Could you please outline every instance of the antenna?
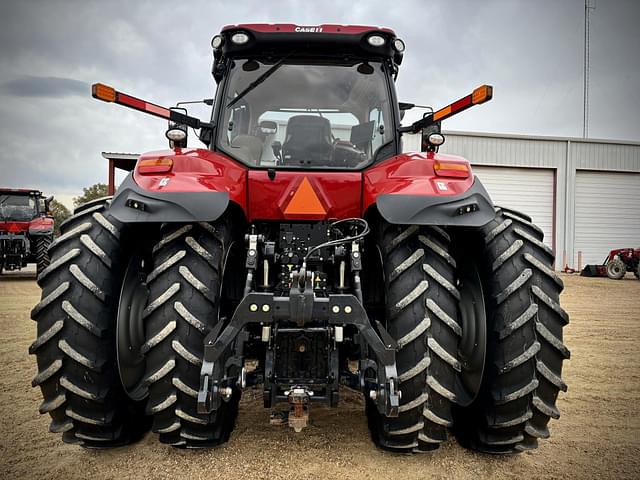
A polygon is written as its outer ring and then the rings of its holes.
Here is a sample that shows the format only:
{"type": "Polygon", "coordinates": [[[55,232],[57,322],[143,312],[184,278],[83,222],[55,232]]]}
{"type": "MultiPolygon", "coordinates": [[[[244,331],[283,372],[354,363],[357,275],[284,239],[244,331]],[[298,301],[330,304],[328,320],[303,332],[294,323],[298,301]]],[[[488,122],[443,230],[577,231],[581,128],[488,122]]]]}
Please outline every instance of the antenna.
{"type": "Polygon", "coordinates": [[[583,138],[588,138],[589,118],[589,84],[590,62],[590,10],[595,10],[595,0],[585,0],[585,30],[584,53],[584,70],[583,77],[584,81],[583,90],[583,138]]]}

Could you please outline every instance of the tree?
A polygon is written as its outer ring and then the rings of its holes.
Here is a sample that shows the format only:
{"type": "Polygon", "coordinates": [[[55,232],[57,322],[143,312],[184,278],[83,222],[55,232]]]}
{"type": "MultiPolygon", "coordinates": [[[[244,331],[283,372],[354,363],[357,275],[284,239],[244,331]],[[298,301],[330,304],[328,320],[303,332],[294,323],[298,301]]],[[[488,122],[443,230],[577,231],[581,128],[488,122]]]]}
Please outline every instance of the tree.
{"type": "Polygon", "coordinates": [[[49,203],[49,208],[54,218],[54,236],[58,236],[60,233],[60,224],[72,215],[68,208],[61,203],[54,199],[49,203]]]}
{"type": "Polygon", "coordinates": [[[98,183],[82,189],[84,194],[78,197],[74,197],[73,202],[75,207],[78,207],[92,200],[108,196],[108,188],[106,184],[98,183]]]}

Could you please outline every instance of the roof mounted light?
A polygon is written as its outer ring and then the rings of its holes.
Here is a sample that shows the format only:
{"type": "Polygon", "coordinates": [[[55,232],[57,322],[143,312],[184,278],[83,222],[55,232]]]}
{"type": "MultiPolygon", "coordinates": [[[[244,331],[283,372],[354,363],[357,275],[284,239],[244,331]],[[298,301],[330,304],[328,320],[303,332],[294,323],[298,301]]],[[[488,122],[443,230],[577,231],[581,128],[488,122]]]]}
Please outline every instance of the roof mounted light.
{"type": "Polygon", "coordinates": [[[383,46],[386,42],[385,38],[383,36],[374,34],[375,35],[370,35],[367,40],[370,45],[375,47],[379,47],[383,46]]]}
{"type": "Polygon", "coordinates": [[[247,33],[241,32],[237,32],[231,36],[231,41],[237,45],[241,45],[246,44],[249,40],[249,36],[247,33]]]}
{"type": "Polygon", "coordinates": [[[393,46],[396,51],[400,53],[404,52],[405,48],[405,44],[401,39],[397,38],[396,38],[393,43],[393,46]]]}
{"type": "Polygon", "coordinates": [[[211,43],[212,48],[217,50],[218,49],[223,45],[224,41],[224,37],[221,35],[217,35],[212,38],[211,43]]]}

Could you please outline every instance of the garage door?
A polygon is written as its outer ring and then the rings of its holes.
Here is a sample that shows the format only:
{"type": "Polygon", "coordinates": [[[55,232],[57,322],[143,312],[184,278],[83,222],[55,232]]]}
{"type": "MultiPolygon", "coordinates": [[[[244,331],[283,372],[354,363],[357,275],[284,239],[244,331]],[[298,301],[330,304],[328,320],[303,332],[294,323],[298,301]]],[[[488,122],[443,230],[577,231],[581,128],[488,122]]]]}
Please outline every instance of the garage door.
{"type": "Polygon", "coordinates": [[[582,251],[584,264],[601,263],[612,248],[640,247],[640,174],[632,173],[609,173],[585,171],[578,171],[576,175],[575,230],[574,252],[582,251]]]}
{"type": "Polygon", "coordinates": [[[553,220],[554,198],[554,171],[549,169],[473,166],[473,171],[480,179],[496,205],[520,211],[530,216],[537,225],[541,227],[544,232],[544,242],[553,248],[553,220]]]}

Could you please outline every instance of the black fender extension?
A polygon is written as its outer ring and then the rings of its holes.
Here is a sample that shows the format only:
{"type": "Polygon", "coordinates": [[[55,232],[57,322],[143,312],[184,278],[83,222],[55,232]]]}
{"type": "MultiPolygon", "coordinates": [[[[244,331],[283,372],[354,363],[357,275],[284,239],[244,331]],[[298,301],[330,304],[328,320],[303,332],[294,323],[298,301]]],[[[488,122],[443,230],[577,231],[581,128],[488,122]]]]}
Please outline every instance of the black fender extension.
{"type": "Polygon", "coordinates": [[[177,222],[186,223],[203,221],[210,222],[219,218],[227,209],[229,202],[229,192],[208,191],[200,192],[167,192],[146,190],[137,185],[130,173],[120,186],[111,203],[109,211],[117,220],[123,223],[154,223],[177,222]]]}
{"type": "Polygon", "coordinates": [[[378,197],[376,203],[381,216],[388,222],[394,224],[454,226],[465,227],[482,227],[495,218],[495,210],[493,202],[480,180],[476,177],[471,187],[465,192],[459,195],[447,196],[412,195],[398,194],[383,194],[378,197]]]}

